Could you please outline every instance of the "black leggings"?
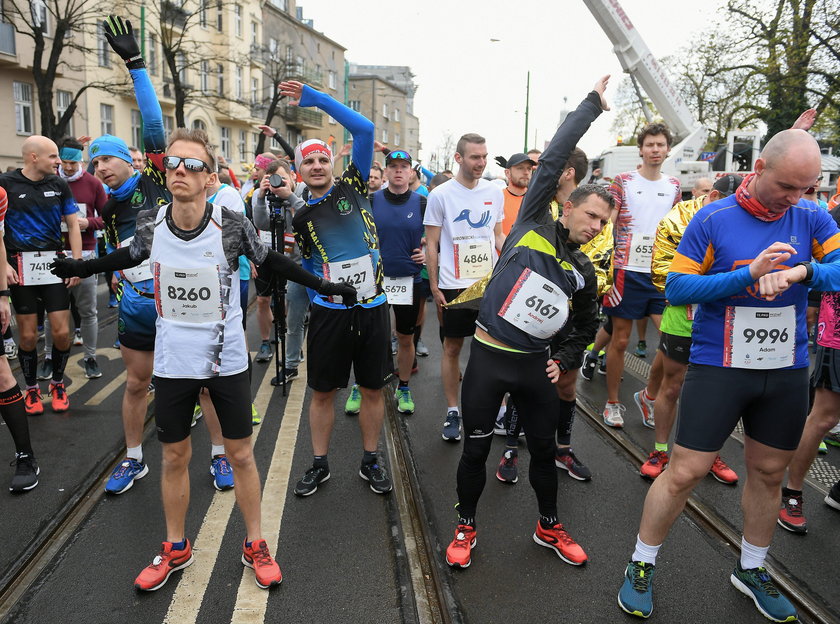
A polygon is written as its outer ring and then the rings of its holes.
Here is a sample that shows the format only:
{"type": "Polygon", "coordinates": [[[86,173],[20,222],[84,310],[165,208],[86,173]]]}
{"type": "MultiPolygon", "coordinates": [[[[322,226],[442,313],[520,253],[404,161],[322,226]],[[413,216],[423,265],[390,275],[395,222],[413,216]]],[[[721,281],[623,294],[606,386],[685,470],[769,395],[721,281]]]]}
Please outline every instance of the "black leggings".
{"type": "Polygon", "coordinates": [[[463,449],[457,472],[457,490],[459,502],[459,514],[463,517],[475,517],[476,507],[486,481],[486,463],[491,447],[495,419],[504,393],[509,392],[516,405],[519,418],[523,425],[530,454],[529,479],[537,497],[540,514],[547,516],[556,515],[557,477],[554,461],[555,443],[560,401],[555,388],[546,375],[548,353],[524,354],[503,351],[473,340],[462,386],[463,428],[465,436],[463,449]]]}

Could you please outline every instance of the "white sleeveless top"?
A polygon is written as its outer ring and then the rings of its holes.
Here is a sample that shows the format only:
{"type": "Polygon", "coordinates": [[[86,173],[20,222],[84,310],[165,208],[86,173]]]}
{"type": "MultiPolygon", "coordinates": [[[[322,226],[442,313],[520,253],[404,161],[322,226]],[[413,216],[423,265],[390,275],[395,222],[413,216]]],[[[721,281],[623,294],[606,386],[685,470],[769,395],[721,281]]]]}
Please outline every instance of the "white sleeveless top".
{"type": "Polygon", "coordinates": [[[161,377],[200,379],[237,374],[247,369],[247,355],[240,303],[239,271],[232,272],[225,257],[222,241],[222,209],[214,204],[212,215],[202,232],[191,240],[183,240],[171,230],[166,221],[166,205],[160,208],[156,218],[149,262],[153,273],[155,300],[158,314],[154,355],[154,374],[161,377]]]}

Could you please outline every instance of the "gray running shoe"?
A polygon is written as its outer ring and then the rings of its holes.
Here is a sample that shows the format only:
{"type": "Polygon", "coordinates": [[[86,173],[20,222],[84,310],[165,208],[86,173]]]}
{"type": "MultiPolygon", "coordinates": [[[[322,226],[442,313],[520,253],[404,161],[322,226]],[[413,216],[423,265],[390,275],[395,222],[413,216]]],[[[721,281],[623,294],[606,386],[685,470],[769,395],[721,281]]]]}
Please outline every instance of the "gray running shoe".
{"type": "Polygon", "coordinates": [[[447,413],[447,417],[444,423],[442,433],[442,438],[447,441],[459,441],[461,438],[461,417],[459,411],[452,410],[447,413]]]}

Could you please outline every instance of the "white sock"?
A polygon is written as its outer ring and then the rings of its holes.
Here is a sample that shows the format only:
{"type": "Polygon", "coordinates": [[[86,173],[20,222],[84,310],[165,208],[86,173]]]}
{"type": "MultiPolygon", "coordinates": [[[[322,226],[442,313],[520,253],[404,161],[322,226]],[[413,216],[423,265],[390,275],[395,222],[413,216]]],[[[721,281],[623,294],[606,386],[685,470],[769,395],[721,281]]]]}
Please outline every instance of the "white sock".
{"type": "Polygon", "coordinates": [[[225,454],[225,450],[224,445],[219,445],[211,444],[211,458],[216,456],[225,454]]]}
{"type": "Polygon", "coordinates": [[[459,414],[459,408],[456,406],[451,406],[447,408],[447,412],[455,411],[455,412],[459,414]]]}
{"type": "Polygon", "coordinates": [[[662,545],[652,546],[644,543],[638,535],[637,536],[636,546],[632,556],[632,561],[638,561],[655,565],[657,554],[662,545]]]}
{"type": "Polygon", "coordinates": [[[769,547],[761,547],[755,546],[746,541],[742,536],[741,547],[742,550],[740,560],[741,568],[745,570],[754,568],[763,567],[769,547]]]}
{"type": "Polygon", "coordinates": [[[142,463],[143,457],[142,445],[134,447],[128,447],[126,455],[129,458],[142,463]]]}

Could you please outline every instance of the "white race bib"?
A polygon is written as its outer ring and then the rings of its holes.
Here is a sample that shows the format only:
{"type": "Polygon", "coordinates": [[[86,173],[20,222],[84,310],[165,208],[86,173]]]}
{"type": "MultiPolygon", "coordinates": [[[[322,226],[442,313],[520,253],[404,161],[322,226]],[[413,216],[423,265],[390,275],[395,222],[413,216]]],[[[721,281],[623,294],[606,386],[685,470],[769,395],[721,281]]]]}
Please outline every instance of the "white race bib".
{"type": "Polygon", "coordinates": [[[455,279],[480,279],[492,270],[492,246],[489,240],[473,239],[467,240],[454,244],[455,279]]]}
{"type": "Polygon", "coordinates": [[[63,283],[62,279],[52,274],[49,269],[50,264],[57,258],[57,252],[53,251],[26,251],[18,253],[18,264],[17,269],[19,281],[19,285],[23,286],[44,285],[63,283]]]}
{"type": "MultiPolygon", "coordinates": [[[[152,279],[153,277],[150,267],[149,259],[147,258],[139,265],[135,267],[127,269],[121,271],[123,278],[133,283],[138,283],[143,281],[152,279]]],[[[134,237],[132,236],[123,241],[118,244],[118,248],[129,247],[134,237]]]]}
{"type": "Polygon", "coordinates": [[[736,306],[728,306],[725,311],[724,366],[749,369],[775,369],[793,366],[795,358],[795,342],[796,320],[795,305],[779,308],[767,308],[736,306]]]}
{"type": "Polygon", "coordinates": [[[631,240],[631,245],[628,262],[628,266],[641,267],[645,267],[648,273],[650,271],[655,235],[651,234],[633,233],[631,240]]]}
{"type": "Polygon", "coordinates": [[[558,286],[526,267],[520,275],[498,313],[503,318],[514,326],[539,339],[547,339],[552,337],[565,325],[569,314],[568,297],[558,286]]]}
{"type": "Polygon", "coordinates": [[[413,296],[414,280],[413,276],[399,277],[391,277],[385,276],[383,284],[383,289],[386,294],[388,303],[392,305],[412,305],[413,301],[413,296]]]}
{"type": "Polygon", "coordinates": [[[354,259],[324,263],[323,268],[324,277],[328,280],[334,282],[343,282],[353,285],[357,291],[357,297],[359,301],[370,298],[376,295],[376,285],[373,265],[370,255],[365,255],[354,259]]]}
{"type": "Polygon", "coordinates": [[[183,269],[158,265],[159,276],[155,281],[155,297],[160,317],[168,320],[195,323],[219,322],[223,317],[223,304],[221,292],[221,284],[218,266],[207,266],[199,268],[183,269]]]}

